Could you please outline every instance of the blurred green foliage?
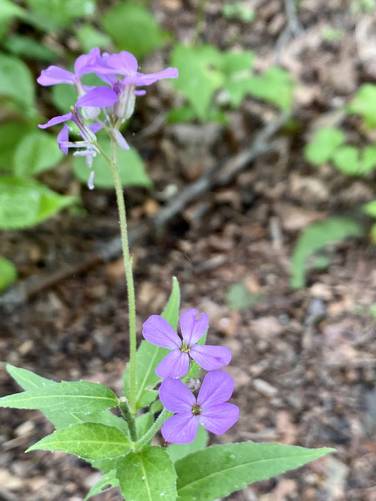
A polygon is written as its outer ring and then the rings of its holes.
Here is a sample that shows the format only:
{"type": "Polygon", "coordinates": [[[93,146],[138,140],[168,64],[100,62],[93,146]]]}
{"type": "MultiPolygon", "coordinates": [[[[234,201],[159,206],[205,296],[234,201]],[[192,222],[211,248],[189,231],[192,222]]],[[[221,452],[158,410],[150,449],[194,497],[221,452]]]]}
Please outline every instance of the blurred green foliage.
{"type": "Polygon", "coordinates": [[[5,258],[0,256],[0,293],[6,289],[11,285],[17,280],[17,270],[12,262],[5,258]]]}

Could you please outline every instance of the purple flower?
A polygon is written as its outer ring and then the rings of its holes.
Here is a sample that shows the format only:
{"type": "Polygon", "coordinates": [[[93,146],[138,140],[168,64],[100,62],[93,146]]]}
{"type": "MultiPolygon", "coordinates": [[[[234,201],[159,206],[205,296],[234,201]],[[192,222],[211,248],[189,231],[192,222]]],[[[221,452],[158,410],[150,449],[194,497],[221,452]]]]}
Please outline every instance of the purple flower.
{"type": "Polygon", "coordinates": [[[180,326],[181,338],[175,331],[168,322],[158,315],[153,315],[148,318],[143,325],[143,335],[146,340],[155,345],[172,350],[160,363],[156,369],[156,374],[161,377],[180,378],[186,375],[189,369],[190,359],[192,359],[202,368],[209,371],[219,369],[229,364],[231,357],[231,353],[228,348],[219,346],[207,346],[198,344],[198,342],[206,333],[208,329],[208,317],[205,313],[201,313],[195,309],[189,309],[182,313],[180,317],[180,326]]]}
{"type": "Polygon", "coordinates": [[[85,74],[91,72],[90,68],[100,56],[100,51],[98,48],[94,48],[87,54],[82,55],[77,58],[74,65],[74,73],[63,68],[56,66],[49,66],[47,69],[43,70],[37,80],[38,83],[43,86],[50,86],[60,84],[65,84],[80,85],[80,77],[85,74]]]}
{"type": "Polygon", "coordinates": [[[165,408],[175,414],[164,423],[161,431],[166,442],[181,444],[188,443],[194,440],[200,424],[209,431],[217,435],[223,434],[239,420],[239,409],[236,405],[226,402],[231,398],[234,388],[233,380],[229,375],[221,371],[212,371],[205,376],[197,397],[179,380],[168,378],[164,380],[160,388],[159,397],[165,408]]]}

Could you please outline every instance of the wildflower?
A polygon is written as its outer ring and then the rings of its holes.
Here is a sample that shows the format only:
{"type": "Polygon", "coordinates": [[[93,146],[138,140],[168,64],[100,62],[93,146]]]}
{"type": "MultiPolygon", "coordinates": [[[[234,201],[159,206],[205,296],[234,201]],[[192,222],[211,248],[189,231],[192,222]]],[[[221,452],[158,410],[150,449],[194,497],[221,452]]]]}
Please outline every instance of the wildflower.
{"type": "Polygon", "coordinates": [[[159,397],[165,408],[175,414],[164,423],[161,431],[166,442],[181,444],[188,443],[194,440],[200,424],[207,430],[217,435],[223,434],[239,420],[239,409],[236,405],[226,402],[231,398],[234,388],[233,380],[229,375],[221,371],[212,371],[205,376],[197,397],[179,380],[168,378],[164,380],[160,388],[159,397]]]}
{"type": "Polygon", "coordinates": [[[171,350],[156,368],[157,375],[161,377],[180,378],[186,375],[189,369],[190,359],[192,359],[202,368],[209,371],[219,369],[229,364],[231,357],[231,352],[227,347],[203,345],[197,343],[206,333],[208,329],[208,317],[205,313],[201,313],[195,309],[189,309],[182,313],[180,317],[180,326],[181,338],[162,316],[156,315],[150,316],[143,325],[143,335],[146,340],[155,345],[171,350]]]}

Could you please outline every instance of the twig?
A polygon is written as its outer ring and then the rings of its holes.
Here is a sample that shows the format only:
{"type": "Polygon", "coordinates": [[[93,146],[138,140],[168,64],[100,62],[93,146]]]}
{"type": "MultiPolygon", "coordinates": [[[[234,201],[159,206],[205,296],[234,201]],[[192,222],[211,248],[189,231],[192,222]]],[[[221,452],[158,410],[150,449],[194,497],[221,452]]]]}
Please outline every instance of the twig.
{"type": "Polygon", "coordinates": [[[284,0],[285,13],[287,22],[285,27],[278,38],[276,45],[276,62],[278,63],[280,60],[281,54],[283,50],[290,40],[300,35],[304,31],[298,17],[297,8],[297,0],[284,0]]]}
{"type": "MultiPolygon", "coordinates": [[[[226,161],[220,166],[216,166],[208,170],[205,174],[178,193],[154,218],[138,225],[129,231],[129,244],[133,245],[141,240],[154,229],[161,229],[190,204],[206,192],[228,184],[256,158],[260,155],[273,149],[270,139],[288,120],[289,114],[283,113],[276,120],[266,125],[256,136],[250,146],[234,157],[226,161]]],[[[18,283],[0,297],[0,310],[4,312],[12,312],[40,292],[50,288],[60,282],[74,275],[82,274],[100,263],[108,262],[117,258],[121,255],[121,242],[118,236],[103,244],[99,245],[95,251],[84,257],[80,256],[75,263],[68,265],[62,265],[56,273],[47,272],[37,276],[30,277],[18,283]]]]}

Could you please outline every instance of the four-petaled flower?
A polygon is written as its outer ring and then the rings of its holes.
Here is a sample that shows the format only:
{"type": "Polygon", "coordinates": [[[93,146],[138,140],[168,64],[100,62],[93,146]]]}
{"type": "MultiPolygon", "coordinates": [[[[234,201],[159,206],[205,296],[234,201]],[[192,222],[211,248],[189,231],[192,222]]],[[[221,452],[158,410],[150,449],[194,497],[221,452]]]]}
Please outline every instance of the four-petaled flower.
{"type": "Polygon", "coordinates": [[[163,381],[160,388],[159,397],[165,408],[175,414],[164,423],[161,432],[166,442],[180,444],[193,442],[200,424],[207,430],[217,435],[223,434],[239,420],[239,409],[236,405],[226,402],[231,398],[234,388],[233,379],[223,371],[211,371],[205,376],[197,397],[179,380],[168,378],[163,381]]]}
{"type": "Polygon", "coordinates": [[[180,378],[186,375],[189,369],[190,359],[192,359],[202,368],[208,371],[216,370],[228,365],[231,359],[231,352],[228,348],[220,346],[202,345],[197,343],[206,333],[208,329],[208,317],[205,313],[201,313],[195,309],[189,309],[182,313],[180,317],[180,326],[181,338],[164,318],[158,315],[153,315],[148,318],[143,325],[143,337],[152,344],[171,350],[156,368],[156,374],[162,378],[180,378]]]}

